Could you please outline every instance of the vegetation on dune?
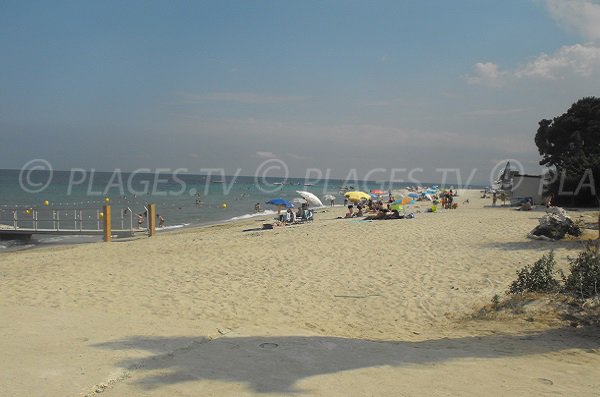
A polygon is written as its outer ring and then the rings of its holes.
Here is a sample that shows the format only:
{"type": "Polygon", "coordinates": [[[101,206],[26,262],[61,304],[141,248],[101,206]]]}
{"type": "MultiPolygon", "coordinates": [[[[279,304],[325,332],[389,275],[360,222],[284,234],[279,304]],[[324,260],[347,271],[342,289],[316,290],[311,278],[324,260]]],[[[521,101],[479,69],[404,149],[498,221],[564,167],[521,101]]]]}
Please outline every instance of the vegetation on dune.
{"type": "Polygon", "coordinates": [[[513,281],[506,294],[513,294],[533,292],[542,292],[546,293],[557,292],[568,294],[581,300],[600,296],[600,243],[591,241],[576,258],[569,258],[570,268],[569,273],[566,277],[562,272],[555,270],[556,263],[553,252],[544,255],[531,266],[527,265],[522,269],[517,271],[517,279],[513,281]],[[558,275],[560,279],[554,276],[558,275]]]}

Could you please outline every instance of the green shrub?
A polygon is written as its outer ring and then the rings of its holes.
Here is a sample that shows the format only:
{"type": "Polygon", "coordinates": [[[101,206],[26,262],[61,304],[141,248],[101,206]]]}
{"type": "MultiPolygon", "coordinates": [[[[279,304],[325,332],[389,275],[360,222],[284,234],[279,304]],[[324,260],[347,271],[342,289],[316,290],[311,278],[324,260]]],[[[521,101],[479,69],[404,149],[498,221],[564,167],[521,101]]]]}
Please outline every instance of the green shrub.
{"type": "Polygon", "coordinates": [[[531,266],[527,265],[522,269],[517,272],[517,278],[511,285],[507,293],[510,294],[514,294],[526,292],[554,292],[560,290],[560,282],[554,278],[554,268],[556,264],[554,257],[554,253],[552,251],[543,256],[531,266]]]}
{"type": "Polygon", "coordinates": [[[582,299],[586,299],[600,294],[600,255],[598,243],[590,243],[583,252],[581,252],[577,258],[569,259],[570,263],[570,273],[566,279],[564,285],[564,291],[568,293],[574,294],[582,299]]]}

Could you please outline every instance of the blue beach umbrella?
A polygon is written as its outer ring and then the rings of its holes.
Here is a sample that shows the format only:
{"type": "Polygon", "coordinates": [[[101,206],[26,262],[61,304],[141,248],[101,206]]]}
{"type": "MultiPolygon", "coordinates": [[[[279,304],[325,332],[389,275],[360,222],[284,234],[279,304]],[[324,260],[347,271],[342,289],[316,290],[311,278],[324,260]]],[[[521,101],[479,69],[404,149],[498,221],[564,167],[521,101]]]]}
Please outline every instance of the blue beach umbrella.
{"type": "Polygon", "coordinates": [[[294,206],[293,204],[288,201],[281,198],[274,198],[276,199],[272,199],[266,202],[266,204],[268,204],[285,207],[286,208],[293,208],[294,206]]]}
{"type": "Polygon", "coordinates": [[[419,198],[419,194],[412,192],[408,194],[408,196],[416,199],[419,198]]]}

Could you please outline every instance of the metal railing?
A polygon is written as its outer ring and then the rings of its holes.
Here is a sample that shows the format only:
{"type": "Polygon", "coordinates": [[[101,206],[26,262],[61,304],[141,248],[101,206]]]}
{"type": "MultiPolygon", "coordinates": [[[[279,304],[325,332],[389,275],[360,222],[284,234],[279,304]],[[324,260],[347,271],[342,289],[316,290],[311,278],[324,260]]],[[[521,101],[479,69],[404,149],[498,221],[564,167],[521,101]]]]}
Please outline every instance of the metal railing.
{"type": "MultiPolygon", "coordinates": [[[[83,234],[90,231],[99,232],[103,230],[103,215],[102,210],[89,208],[81,209],[43,209],[31,208],[27,209],[20,208],[16,209],[0,209],[0,224],[4,225],[3,230],[10,230],[10,225],[15,230],[47,231],[64,232],[79,232],[83,234]],[[87,217],[83,215],[87,213],[87,217]]],[[[127,231],[133,233],[134,229],[133,218],[133,212],[129,206],[121,209],[117,212],[113,212],[112,223],[115,226],[120,225],[120,229],[112,229],[116,232],[127,231]]]]}

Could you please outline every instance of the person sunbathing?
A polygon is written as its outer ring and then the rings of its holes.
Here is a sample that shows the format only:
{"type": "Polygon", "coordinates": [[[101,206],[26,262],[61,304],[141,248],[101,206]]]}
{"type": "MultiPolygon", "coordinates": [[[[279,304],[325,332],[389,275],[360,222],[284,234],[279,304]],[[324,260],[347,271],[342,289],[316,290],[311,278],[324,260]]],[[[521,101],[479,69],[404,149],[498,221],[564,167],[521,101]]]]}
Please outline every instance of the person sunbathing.
{"type": "Polygon", "coordinates": [[[528,199],[517,209],[520,211],[528,211],[532,210],[532,201],[529,199],[528,199]]]}
{"type": "Polygon", "coordinates": [[[378,214],[368,216],[363,219],[365,220],[375,220],[386,219],[387,213],[388,212],[384,209],[380,209],[377,213],[378,214]]]}

